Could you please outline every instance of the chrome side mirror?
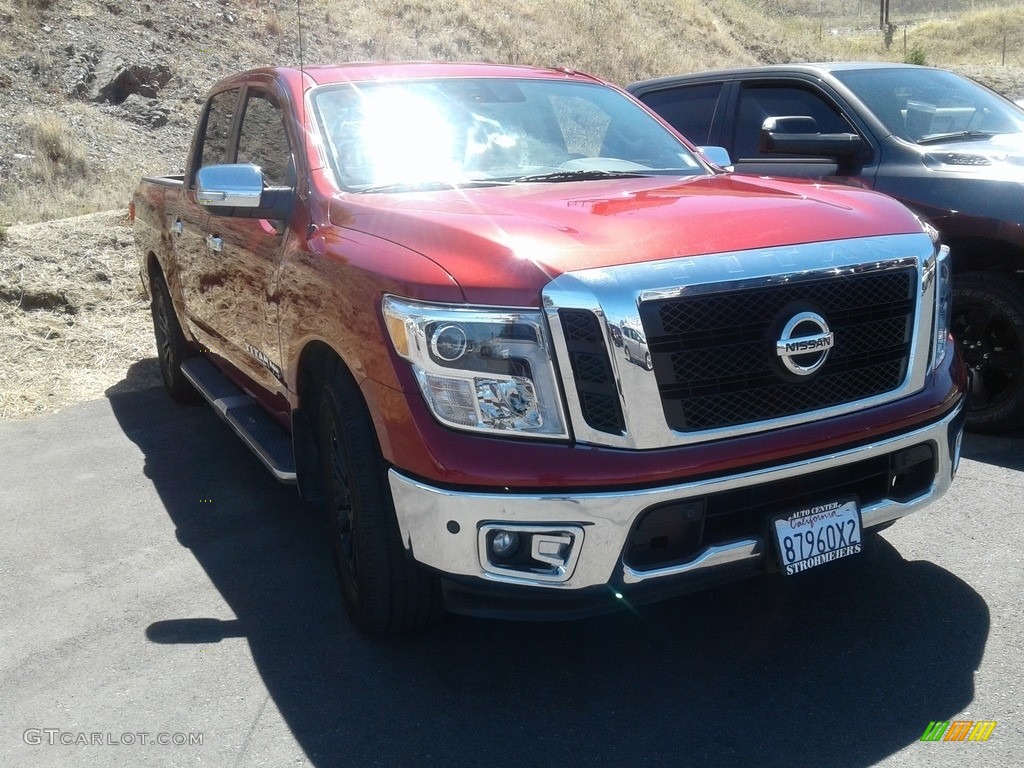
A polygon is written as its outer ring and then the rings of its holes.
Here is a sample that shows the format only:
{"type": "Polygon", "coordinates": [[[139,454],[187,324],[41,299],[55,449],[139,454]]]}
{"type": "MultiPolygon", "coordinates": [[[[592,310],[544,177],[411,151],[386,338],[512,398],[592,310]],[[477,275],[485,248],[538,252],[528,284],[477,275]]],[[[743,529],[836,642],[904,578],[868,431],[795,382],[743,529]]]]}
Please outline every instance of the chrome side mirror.
{"type": "Polygon", "coordinates": [[[259,208],[264,187],[263,175],[260,167],[250,164],[232,164],[228,165],[211,165],[200,168],[196,176],[196,199],[202,206],[245,208],[259,208]]]}
{"type": "Polygon", "coordinates": [[[732,161],[726,148],[718,146],[699,146],[697,148],[706,160],[719,167],[727,171],[733,171],[733,166],[732,161]]]}

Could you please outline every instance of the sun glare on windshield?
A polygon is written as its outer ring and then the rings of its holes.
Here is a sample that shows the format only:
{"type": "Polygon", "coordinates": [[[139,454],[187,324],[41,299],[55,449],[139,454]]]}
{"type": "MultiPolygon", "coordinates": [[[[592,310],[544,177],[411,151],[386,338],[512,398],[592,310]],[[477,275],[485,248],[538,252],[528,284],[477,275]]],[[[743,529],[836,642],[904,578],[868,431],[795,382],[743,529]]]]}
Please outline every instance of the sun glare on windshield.
{"type": "Polygon", "coordinates": [[[460,164],[454,158],[456,142],[453,123],[436,102],[417,94],[391,89],[373,89],[361,97],[361,114],[338,125],[333,137],[340,168],[345,169],[347,181],[350,185],[404,183],[412,185],[438,181],[458,182],[465,178],[460,164]]]}
{"type": "Polygon", "coordinates": [[[627,167],[637,175],[670,174],[694,175],[704,171],[687,148],[626,96],[603,86],[556,81],[456,78],[398,83],[379,83],[326,87],[316,93],[314,102],[328,155],[341,187],[355,191],[415,189],[431,185],[496,184],[527,180],[572,178],[627,167]]]}

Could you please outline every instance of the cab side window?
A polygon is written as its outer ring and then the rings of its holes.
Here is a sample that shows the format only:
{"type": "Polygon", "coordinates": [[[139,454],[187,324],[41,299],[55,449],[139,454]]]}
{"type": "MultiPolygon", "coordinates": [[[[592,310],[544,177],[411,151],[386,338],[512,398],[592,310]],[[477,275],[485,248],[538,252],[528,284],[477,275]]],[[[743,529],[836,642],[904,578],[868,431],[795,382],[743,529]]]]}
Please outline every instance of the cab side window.
{"type": "Polygon", "coordinates": [[[711,143],[711,131],[723,85],[722,83],[708,83],[679,87],[647,93],[640,97],[642,101],[661,116],[680,133],[696,145],[705,145],[711,143]]]}
{"type": "Polygon", "coordinates": [[[761,153],[758,148],[760,131],[766,118],[785,116],[808,116],[814,118],[819,133],[842,133],[857,132],[833,104],[816,93],[806,89],[792,86],[768,86],[746,85],[740,90],[734,137],[734,158],[738,160],[765,157],[780,157],[779,153],[761,153]]]}
{"type": "Polygon", "coordinates": [[[199,167],[217,164],[233,162],[233,158],[228,156],[230,135],[237,107],[239,92],[237,88],[214,95],[210,100],[207,112],[200,157],[199,167]]]}
{"type": "Polygon", "coordinates": [[[263,172],[266,183],[271,186],[294,186],[294,174],[291,150],[283,117],[278,100],[268,93],[252,92],[247,97],[239,135],[237,163],[250,163],[260,167],[263,172]]]}

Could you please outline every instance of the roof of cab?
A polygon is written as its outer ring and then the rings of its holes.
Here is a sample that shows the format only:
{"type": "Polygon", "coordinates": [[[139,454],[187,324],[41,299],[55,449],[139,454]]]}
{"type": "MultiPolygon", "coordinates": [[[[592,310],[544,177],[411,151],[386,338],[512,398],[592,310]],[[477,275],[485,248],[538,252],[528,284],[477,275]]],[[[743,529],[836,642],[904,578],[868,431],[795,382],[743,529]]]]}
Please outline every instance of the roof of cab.
{"type": "MultiPolygon", "coordinates": [[[[487,77],[545,79],[569,79],[593,82],[605,82],[598,77],[563,67],[552,67],[548,68],[517,65],[428,61],[409,61],[405,62],[364,62],[333,64],[320,64],[305,66],[301,70],[310,84],[315,86],[335,83],[417,79],[487,77]]],[[[238,76],[243,77],[256,73],[284,75],[299,72],[298,67],[282,67],[251,70],[238,76]]]]}
{"type": "Polygon", "coordinates": [[[367,62],[331,65],[317,65],[303,68],[304,72],[317,84],[373,80],[436,78],[441,77],[484,77],[581,79],[595,82],[599,78],[564,67],[549,68],[515,65],[426,61],[406,62],[367,62]]]}
{"type": "Polygon", "coordinates": [[[816,62],[753,66],[693,72],[659,77],[640,81],[631,84],[625,89],[633,93],[655,90],[659,87],[691,81],[740,78],[755,75],[784,75],[803,74],[817,76],[838,72],[877,69],[906,69],[923,68],[918,65],[888,62],[841,61],[843,62],[816,62]]]}

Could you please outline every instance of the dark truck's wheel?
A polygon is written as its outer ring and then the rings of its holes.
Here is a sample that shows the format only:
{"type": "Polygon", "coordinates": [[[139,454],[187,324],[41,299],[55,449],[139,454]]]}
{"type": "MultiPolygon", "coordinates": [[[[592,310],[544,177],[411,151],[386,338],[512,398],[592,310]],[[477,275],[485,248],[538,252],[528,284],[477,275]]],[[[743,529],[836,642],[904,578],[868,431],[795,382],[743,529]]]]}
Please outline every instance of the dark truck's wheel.
{"type": "Polygon", "coordinates": [[[171,398],[178,402],[195,402],[198,398],[198,393],[182,373],[180,364],[193,355],[185,338],[176,315],[165,279],[158,269],[153,275],[151,281],[151,292],[152,296],[151,309],[160,370],[165,386],[171,398]]]}
{"type": "Polygon", "coordinates": [[[954,277],[952,332],[970,373],[970,388],[967,404],[967,427],[974,430],[996,432],[1010,430],[1024,425],[1024,285],[1012,278],[994,273],[966,273],[954,277]]]}
{"type": "Polygon", "coordinates": [[[319,448],[329,530],[344,603],[351,619],[362,631],[374,636],[392,635],[427,624],[441,614],[440,588],[436,578],[407,556],[401,542],[385,467],[371,422],[355,383],[333,364],[328,364],[317,415],[319,448]]]}

